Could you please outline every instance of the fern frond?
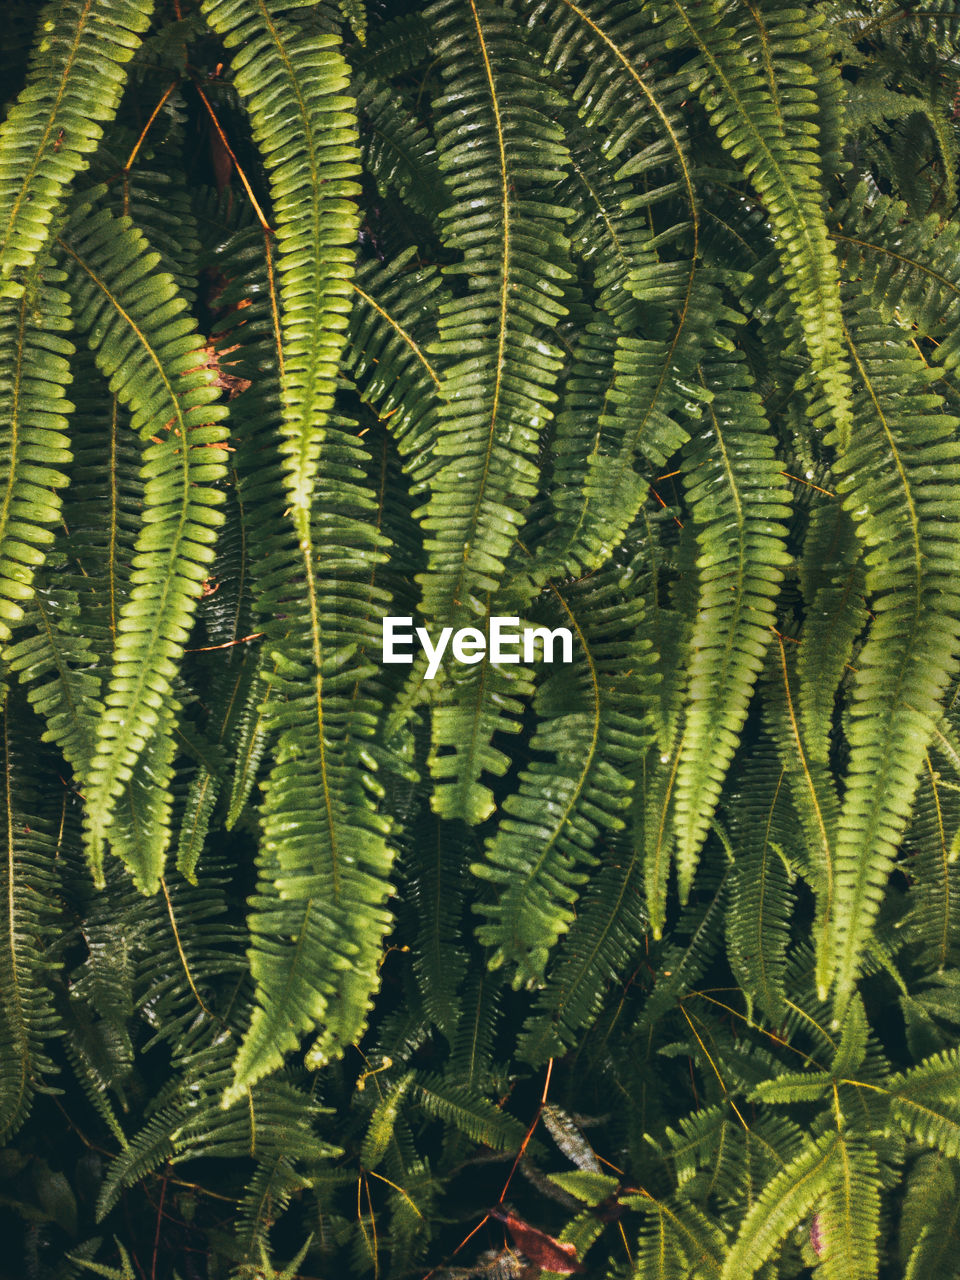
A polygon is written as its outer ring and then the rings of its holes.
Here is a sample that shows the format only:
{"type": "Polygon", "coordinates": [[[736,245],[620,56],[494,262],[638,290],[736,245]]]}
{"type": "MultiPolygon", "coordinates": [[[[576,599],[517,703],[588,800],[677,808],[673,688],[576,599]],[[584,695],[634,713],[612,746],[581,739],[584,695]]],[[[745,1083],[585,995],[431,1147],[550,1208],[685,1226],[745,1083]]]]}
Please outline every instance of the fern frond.
{"type": "Polygon", "coordinates": [[[8,647],[6,656],[10,668],[29,689],[28,696],[33,707],[48,724],[42,738],[56,743],[79,779],[85,777],[94,746],[98,716],[102,711],[102,685],[97,669],[98,657],[89,638],[83,631],[76,593],[61,587],[39,587],[27,616],[29,633],[8,647]]]}
{"type": "Polygon", "coordinates": [[[233,54],[234,83],[249,112],[253,134],[270,176],[278,254],[276,266],[281,310],[280,371],[283,412],[280,448],[287,494],[300,540],[309,539],[309,514],[323,438],[323,426],[333,402],[337,365],[351,303],[349,282],[358,222],[353,196],[359,194],[354,100],[344,95],[349,73],[336,36],[312,34],[280,16],[286,5],[267,0],[249,6],[240,0],[203,0],[202,13],[233,54]]]}
{"type": "Polygon", "coordinates": [[[423,578],[423,610],[428,619],[444,622],[462,611],[474,612],[486,593],[497,590],[526,503],[537,491],[537,446],[544,426],[552,417],[561,352],[545,335],[567,310],[560,301],[567,245],[562,228],[568,214],[551,200],[548,185],[561,179],[568,152],[545,106],[559,100],[499,9],[480,0],[470,0],[469,12],[448,0],[441,0],[427,14],[444,49],[448,92],[436,103],[439,162],[455,202],[444,215],[444,242],[464,255],[447,273],[468,277],[470,292],[442,307],[435,350],[443,368],[437,452],[445,461],[431,479],[431,495],[423,516],[430,562],[423,578]]]}
{"type": "MultiPolygon", "coordinates": [[[[143,450],[144,522],[137,540],[131,592],[119,615],[112,673],[86,784],[90,858],[96,879],[102,880],[102,850],[119,798],[147,744],[156,736],[161,757],[172,723],[171,708],[164,706],[212,556],[222,494],[214,485],[224,476],[223,429],[217,425],[226,410],[211,403],[218,398],[193,322],[181,315],[185,305],[169,276],[161,272],[146,275],[157,261],[129,222],[89,211],[79,214],[59,242],[71,272],[80,326],[89,331],[98,364],[120,399],[132,412],[131,426],[153,442],[143,450]]],[[[131,870],[144,892],[154,892],[159,881],[165,824],[161,818],[159,838],[146,858],[128,849],[131,870]]]]}
{"type": "Polygon", "coordinates": [[[743,783],[730,813],[731,835],[737,849],[727,906],[726,941],[729,963],[747,1000],[747,1016],[751,1017],[755,999],[767,1017],[777,1021],[783,1012],[783,1000],[786,993],[786,956],[795,897],[784,861],[785,851],[792,842],[795,814],[790,804],[785,771],[774,758],[758,754],[756,768],[744,772],[743,783]]]}
{"type": "Polygon", "coordinates": [[[918,1065],[891,1078],[889,1085],[892,1117],[916,1140],[954,1159],[960,1156],[960,1103],[957,1096],[960,1083],[960,1050],[950,1049],[927,1059],[918,1065]]]}
{"type": "Polygon", "coordinates": [[[375,673],[371,660],[381,641],[379,619],[390,610],[386,596],[370,572],[384,559],[383,540],[370,517],[376,501],[362,480],[367,457],[351,423],[337,420],[326,427],[325,468],[317,483],[318,512],[309,545],[324,548],[305,557],[301,546],[281,543],[256,605],[268,635],[268,658],[277,665],[265,714],[278,740],[263,811],[259,885],[248,924],[254,939],[250,955],[260,1002],[239,1055],[230,1099],[280,1063],[283,1053],[297,1046],[299,1032],[321,1031],[309,1059],[317,1065],[338,1054],[359,1034],[377,982],[381,940],[390,919],[382,904],[392,890],[387,879],[393,855],[385,839],[388,821],[377,813],[375,783],[364,784],[373,761],[364,748],[380,709],[370,679],[375,673]]]}
{"type": "Polygon", "coordinates": [[[69,358],[74,347],[62,334],[70,325],[69,296],[59,286],[65,276],[48,262],[42,262],[28,272],[18,300],[0,300],[0,395],[6,403],[0,441],[3,457],[3,499],[0,508],[0,645],[10,639],[13,626],[23,617],[24,605],[31,597],[35,569],[42,564],[60,514],[59,490],[68,482],[62,469],[71,457],[65,431],[70,404],[63,392],[70,379],[69,358]]]}
{"type": "Polygon", "coordinates": [[[439,463],[436,452],[438,397],[442,386],[439,372],[426,350],[435,334],[436,313],[449,298],[436,269],[416,263],[416,251],[411,248],[396,256],[389,265],[369,264],[359,270],[352,286],[360,302],[352,313],[342,365],[355,376],[362,397],[386,424],[415,483],[414,493],[422,492],[439,463]]]}
{"type": "Polygon", "coordinates": [[[850,998],[868,930],[872,925],[924,761],[924,750],[934,728],[960,634],[960,598],[956,588],[960,559],[960,510],[952,488],[960,479],[960,446],[951,438],[958,421],[940,412],[940,400],[926,391],[931,375],[907,349],[897,358],[889,345],[890,329],[866,323],[851,331],[850,349],[862,386],[857,398],[857,439],[841,462],[839,486],[866,548],[866,586],[874,619],[858,660],[848,723],[850,761],[838,829],[832,917],[821,955],[821,973],[835,973],[839,1009],[850,998]]]}
{"type": "Polygon", "coordinates": [[[799,54],[799,34],[815,41],[823,16],[795,9],[749,6],[734,13],[712,0],[672,0],[675,13],[670,25],[673,39],[697,52],[685,69],[691,84],[696,87],[721,144],[734,156],[768,211],[788,292],[797,311],[812,364],[830,406],[840,440],[848,439],[852,413],[850,372],[844,342],[837,268],[824,219],[822,166],[815,144],[818,108],[814,73],[799,54]]]}
{"type": "Polygon", "coordinates": [[[957,1195],[956,1164],[941,1156],[928,1153],[916,1161],[908,1177],[900,1225],[900,1261],[904,1268],[905,1280],[953,1280],[956,1274],[956,1260],[960,1253],[960,1208],[957,1195]]]}
{"type": "Polygon", "coordinates": [[[817,765],[827,765],[837,690],[853,657],[854,645],[867,620],[864,592],[865,570],[848,510],[835,500],[812,511],[799,568],[806,608],[796,665],[798,682],[796,712],[802,725],[804,749],[817,765]]]}
{"type": "Polygon", "coordinates": [[[416,1081],[412,1095],[429,1115],[435,1116],[464,1133],[474,1142],[482,1143],[495,1150],[518,1147],[524,1138],[523,1125],[495,1106],[473,1087],[469,1085],[449,1082],[436,1077],[422,1076],[416,1081]]]}
{"type": "Polygon", "coordinates": [[[642,1195],[625,1197],[624,1201],[642,1212],[647,1224],[646,1230],[641,1234],[638,1251],[638,1266],[636,1274],[645,1276],[648,1272],[639,1270],[640,1265],[651,1265],[650,1276],[668,1276],[678,1274],[672,1266],[674,1259],[682,1265],[684,1271],[709,1277],[720,1277],[726,1243],[718,1226],[697,1206],[686,1203],[676,1198],[661,1198],[647,1192],[642,1195]]]}
{"type": "Polygon", "coordinates": [[[772,448],[759,396],[753,389],[742,362],[715,359],[703,365],[702,382],[709,395],[704,427],[688,448],[687,499],[697,531],[699,591],[697,620],[693,630],[683,741],[676,773],[673,826],[676,833],[678,884],[682,901],[688,894],[702,845],[762,662],[774,615],[774,597],[790,558],[785,545],[786,528],[778,522],[789,516],[789,495],[772,448]]]}
{"type": "Polygon", "coordinates": [[[910,867],[911,883],[907,901],[908,912],[903,924],[908,936],[916,945],[923,961],[939,972],[956,963],[960,950],[960,865],[954,856],[960,836],[960,796],[952,789],[953,769],[941,768],[944,757],[932,747],[925,756],[914,805],[913,818],[907,834],[907,847],[911,850],[910,867]]]}
{"type": "Polygon", "coordinates": [[[0,294],[19,298],[23,292],[22,269],[32,265],[48,240],[59,200],[102,137],[102,126],[114,118],[125,82],[124,66],[135,54],[154,8],[153,0],[104,0],[94,5],[87,0],[56,0],[44,9],[40,22],[43,35],[33,61],[27,85],[0,128],[0,294]]]}
{"type": "Polygon", "coordinates": [[[827,1193],[836,1174],[842,1140],[839,1134],[828,1132],[815,1141],[808,1141],[801,1152],[770,1180],[747,1214],[725,1257],[722,1272],[723,1280],[735,1280],[753,1276],[770,1257],[795,1226],[806,1218],[827,1193]]]}
{"type": "Polygon", "coordinates": [[[43,1077],[54,1070],[44,1046],[50,1036],[58,1033],[59,1023],[47,977],[57,964],[56,939],[58,929],[56,857],[59,849],[55,823],[39,815],[31,779],[34,769],[30,751],[19,730],[24,718],[8,693],[0,717],[0,817],[4,849],[0,872],[3,909],[0,913],[0,1136],[8,1137],[29,1115],[34,1094],[43,1084],[43,1077]]]}
{"type": "Polygon", "coordinates": [[[960,340],[956,331],[960,312],[960,232],[953,222],[944,223],[934,215],[922,219],[910,217],[906,203],[873,192],[863,181],[835,208],[830,235],[837,247],[839,262],[845,279],[857,281],[859,290],[868,291],[885,319],[914,323],[922,335],[937,342],[936,364],[952,371],[960,360],[960,340]]]}
{"type": "Polygon", "coordinates": [[[497,903],[476,906],[487,920],[476,929],[480,943],[495,948],[491,964],[516,964],[515,986],[540,981],[553,943],[570,927],[579,890],[594,859],[592,851],[601,834],[622,829],[629,808],[633,760],[649,738],[643,702],[644,668],[650,666],[646,644],[636,639],[640,618],[639,600],[623,595],[619,582],[609,573],[595,576],[577,590],[554,591],[562,612],[556,612],[577,636],[574,668],[550,676],[538,691],[533,707],[540,720],[531,740],[531,751],[554,755],[552,763],[534,763],[521,773],[519,790],[503,802],[507,816],[486,846],[484,861],[473,864],[472,873],[501,887],[497,903]]]}

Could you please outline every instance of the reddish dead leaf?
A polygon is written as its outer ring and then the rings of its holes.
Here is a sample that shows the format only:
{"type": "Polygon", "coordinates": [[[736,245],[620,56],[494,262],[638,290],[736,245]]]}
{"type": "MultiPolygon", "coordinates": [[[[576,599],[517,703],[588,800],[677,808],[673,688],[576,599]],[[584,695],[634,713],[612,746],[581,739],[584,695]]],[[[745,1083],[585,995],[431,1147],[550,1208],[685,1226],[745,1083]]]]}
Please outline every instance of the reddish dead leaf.
{"type": "Polygon", "coordinates": [[[542,1270],[562,1274],[582,1274],[584,1269],[578,1260],[575,1246],[571,1243],[563,1243],[546,1233],[532,1226],[508,1211],[498,1207],[490,1211],[490,1217],[502,1222],[509,1232],[516,1246],[528,1259],[542,1270]]]}

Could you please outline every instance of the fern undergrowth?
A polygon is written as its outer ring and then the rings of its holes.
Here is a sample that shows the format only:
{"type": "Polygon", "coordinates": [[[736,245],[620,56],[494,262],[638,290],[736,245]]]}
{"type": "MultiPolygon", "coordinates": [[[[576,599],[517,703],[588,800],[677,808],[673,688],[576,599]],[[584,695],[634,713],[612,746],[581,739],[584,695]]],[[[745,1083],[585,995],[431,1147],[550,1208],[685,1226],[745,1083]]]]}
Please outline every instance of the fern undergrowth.
{"type": "Polygon", "coordinates": [[[0,1220],[3,1280],[328,1280],[530,1280],[578,1273],[599,1280],[959,1280],[960,1249],[960,8],[955,2],[664,0],[10,0],[4,18],[0,201],[0,1220]],[[382,618],[429,628],[567,628],[570,659],[382,662],[382,618]]]}

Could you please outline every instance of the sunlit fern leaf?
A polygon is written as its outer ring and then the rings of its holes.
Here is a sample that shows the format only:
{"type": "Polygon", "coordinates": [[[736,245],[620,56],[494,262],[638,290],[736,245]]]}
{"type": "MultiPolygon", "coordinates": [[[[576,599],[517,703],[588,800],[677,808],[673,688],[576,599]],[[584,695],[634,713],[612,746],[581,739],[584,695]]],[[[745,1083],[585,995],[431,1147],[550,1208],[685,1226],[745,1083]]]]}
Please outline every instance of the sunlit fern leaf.
{"type": "Polygon", "coordinates": [[[917,1141],[954,1159],[960,1156],[960,1104],[957,1099],[960,1082],[960,1050],[951,1048],[893,1077],[888,1086],[893,1118],[917,1141]]]}
{"type": "MultiPolygon", "coordinates": [[[[212,403],[219,395],[203,359],[201,342],[169,275],[151,271],[157,261],[129,222],[86,210],[78,215],[59,241],[64,259],[70,268],[80,327],[87,332],[98,363],[119,399],[132,410],[131,426],[150,442],[143,451],[144,515],[134,554],[131,592],[120,613],[105,715],[98,722],[97,742],[86,783],[89,851],[95,878],[101,878],[102,850],[119,796],[133,774],[139,756],[156,732],[172,728],[172,715],[164,707],[213,552],[222,494],[215,485],[224,476],[221,421],[225,411],[212,403]]],[[[161,872],[164,823],[147,859],[129,850],[131,870],[143,891],[154,892],[161,872]]]]}
{"type": "Polygon", "coordinates": [[[807,1141],[802,1151],[770,1180],[745,1217],[725,1257],[722,1272],[723,1280],[737,1280],[753,1276],[774,1252],[785,1238],[823,1200],[836,1176],[842,1138],[836,1133],[828,1132],[815,1141],[807,1141]]]}
{"type": "Polygon", "coordinates": [[[645,669],[650,668],[647,647],[637,634],[642,609],[638,598],[623,593],[615,575],[607,571],[572,589],[553,589],[558,606],[551,613],[575,636],[574,666],[554,671],[539,688],[533,705],[539,721],[530,742],[530,751],[554,757],[550,763],[536,759],[520,773],[519,789],[504,801],[506,816],[485,849],[484,860],[471,866],[474,874],[499,886],[496,904],[478,903],[476,910],[487,919],[477,929],[478,940],[495,949],[490,963],[516,966],[512,981],[517,986],[541,981],[552,946],[570,928],[580,890],[595,859],[592,851],[599,837],[623,828],[630,805],[633,762],[650,736],[643,699],[645,669]]]}
{"type": "MultiPolygon", "coordinates": [[[[483,775],[503,776],[510,764],[510,758],[493,736],[520,733],[523,708],[533,691],[533,674],[531,666],[494,663],[488,646],[475,666],[454,665],[454,657],[448,659],[436,693],[430,692],[432,740],[427,764],[434,781],[431,808],[444,819],[459,819],[473,826],[489,817],[495,808],[494,794],[483,775]]],[[[474,618],[476,632],[481,638],[488,629],[492,611],[489,596],[482,614],[474,618]]],[[[500,609],[511,610],[519,605],[501,597],[500,609]]],[[[501,617],[520,616],[506,611],[501,617]]]]}
{"type": "Polygon", "coordinates": [[[139,151],[132,167],[126,167],[129,155],[137,140],[135,133],[117,140],[128,144],[124,151],[114,151],[103,145],[97,150],[95,171],[109,185],[110,207],[116,216],[129,216],[151,248],[160,254],[160,267],[171,275],[182,295],[195,307],[198,293],[198,267],[200,248],[196,213],[192,205],[191,195],[179,165],[186,154],[183,125],[171,124],[164,131],[157,124],[146,146],[139,151]],[[119,170],[120,182],[114,179],[119,170]]]}
{"type": "Polygon", "coordinates": [[[603,5],[591,2],[524,0],[526,23],[540,34],[546,63],[558,70],[577,65],[573,97],[586,127],[605,130],[603,150],[608,159],[621,161],[615,180],[632,174],[641,180],[641,193],[629,202],[649,206],[679,191],[690,226],[692,249],[689,277],[692,286],[698,253],[699,210],[692,161],[682,110],[687,91],[685,81],[664,65],[664,14],[652,6],[640,8],[630,3],[603,5]]]}
{"type": "Polygon", "coordinates": [[[341,12],[361,44],[366,44],[367,18],[364,0],[337,0],[341,12]]]}
{"type": "Polygon", "coordinates": [[[672,0],[669,30],[671,40],[695,53],[683,71],[698,91],[721,144],[734,155],[769,212],[787,287],[798,313],[812,364],[830,405],[841,439],[849,434],[851,411],[850,373],[844,344],[836,268],[822,209],[823,187],[821,160],[816,148],[818,104],[813,70],[797,55],[799,30],[818,31],[824,18],[796,9],[747,7],[734,13],[712,0],[672,0]]]}
{"type": "Polygon", "coordinates": [[[71,459],[65,430],[71,405],[63,391],[70,380],[69,358],[74,348],[62,334],[70,325],[69,296],[59,287],[65,275],[45,261],[29,270],[19,298],[0,300],[0,393],[6,405],[0,430],[0,448],[3,454],[3,499],[0,508],[0,644],[8,640],[31,596],[35,569],[42,564],[62,508],[57,490],[68,481],[63,469],[71,459]]]}
{"type": "Polygon", "coordinates": [[[25,717],[21,701],[7,694],[0,716],[0,814],[4,846],[0,875],[3,909],[0,913],[0,1135],[7,1137],[28,1117],[35,1092],[54,1069],[44,1043],[58,1032],[59,1024],[49,984],[50,969],[57,964],[56,939],[60,931],[56,858],[58,850],[57,826],[52,818],[40,815],[34,788],[37,774],[36,746],[23,733],[25,717]]]}
{"type": "Polygon", "coordinates": [[[683,1202],[677,1197],[664,1198],[648,1193],[624,1197],[624,1202],[641,1212],[644,1222],[638,1247],[638,1266],[635,1275],[647,1275],[638,1268],[648,1262],[652,1265],[651,1276],[664,1277],[687,1274],[700,1274],[704,1277],[720,1277],[726,1242],[718,1225],[697,1206],[683,1202]]]}
{"type": "Polygon", "coordinates": [[[702,384],[710,396],[701,430],[687,448],[686,496],[698,542],[698,613],[692,636],[683,742],[676,771],[673,823],[677,843],[676,860],[681,901],[687,897],[704,837],[740,732],[770,634],[777,589],[790,559],[785,545],[786,529],[780,522],[789,515],[789,492],[781,477],[761,404],[742,362],[715,355],[702,365],[702,384]]]}
{"type": "Polygon", "coordinates": [[[152,14],[154,0],[104,0],[93,5],[90,0],[57,0],[44,9],[38,24],[43,33],[32,63],[26,87],[0,128],[0,264],[1,290],[18,297],[23,288],[22,268],[30,267],[48,239],[59,200],[102,136],[102,125],[114,119],[126,78],[123,66],[133,57],[152,14]]]}
{"type": "Polygon", "coordinates": [[[862,1137],[840,1134],[837,1139],[835,1176],[818,1210],[822,1253],[819,1269],[825,1280],[869,1280],[877,1274],[878,1259],[877,1240],[880,1222],[880,1181],[877,1155],[862,1137]]]}
{"type": "Polygon", "coordinates": [[[393,855],[384,838],[389,822],[377,812],[376,785],[367,773],[373,762],[363,745],[375,728],[378,711],[372,656],[380,650],[380,618],[391,610],[384,590],[376,583],[374,569],[384,560],[383,539],[372,520],[377,501],[365,482],[368,461],[353,422],[337,419],[326,427],[325,466],[317,480],[317,514],[310,544],[323,549],[306,559],[293,537],[277,544],[256,605],[266,634],[266,661],[275,664],[266,713],[278,741],[261,816],[260,878],[249,924],[253,938],[251,965],[258,984],[258,1006],[237,1062],[237,1081],[230,1098],[281,1063],[282,1054],[298,1045],[298,1032],[321,1031],[308,1060],[317,1065],[339,1054],[360,1032],[377,982],[381,940],[390,919],[382,904],[392,890],[387,879],[393,855]]]}
{"type": "Polygon", "coordinates": [[[277,245],[276,269],[281,313],[281,387],[283,406],[280,447],[287,493],[301,541],[309,537],[309,515],[326,418],[332,404],[337,364],[351,303],[349,282],[358,221],[353,197],[359,192],[355,118],[352,99],[344,96],[349,73],[336,36],[312,34],[281,15],[290,6],[266,0],[252,6],[237,0],[205,0],[201,11],[233,54],[234,83],[250,114],[252,130],[270,177],[277,245]]]}
{"type": "Polygon", "coordinates": [[[560,283],[567,279],[563,226],[568,213],[553,202],[549,184],[560,179],[568,156],[558,126],[548,117],[546,105],[560,101],[500,10],[480,0],[465,7],[443,0],[428,12],[444,57],[447,94],[435,103],[439,162],[455,202],[444,214],[444,244],[462,252],[462,260],[447,268],[448,274],[467,276],[470,291],[441,308],[438,342],[432,345],[443,367],[437,451],[445,460],[434,476],[423,520],[430,560],[423,582],[423,611],[430,620],[445,622],[497,588],[526,505],[535,492],[537,477],[536,452],[542,429],[552,416],[561,351],[544,335],[564,313],[560,283]]]}
{"type": "Polygon", "coordinates": [[[858,658],[847,729],[850,759],[839,822],[830,927],[821,947],[821,973],[834,973],[840,1011],[852,992],[868,931],[876,913],[923,765],[925,748],[933,732],[960,635],[960,509],[954,492],[960,477],[960,447],[952,438],[958,421],[940,412],[940,399],[926,390],[931,377],[911,347],[891,348],[889,328],[873,324],[867,314],[851,332],[850,349],[861,383],[856,402],[857,439],[838,464],[838,486],[866,549],[866,586],[874,619],[858,658]]]}

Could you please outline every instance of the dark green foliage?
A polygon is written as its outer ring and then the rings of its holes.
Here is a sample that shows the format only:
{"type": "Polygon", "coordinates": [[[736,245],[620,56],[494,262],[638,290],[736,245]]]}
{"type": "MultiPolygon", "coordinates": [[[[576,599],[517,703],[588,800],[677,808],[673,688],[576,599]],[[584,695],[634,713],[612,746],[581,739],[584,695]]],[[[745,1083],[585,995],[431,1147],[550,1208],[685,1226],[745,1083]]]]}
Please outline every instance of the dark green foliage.
{"type": "Polygon", "coordinates": [[[356,0],[15,0],[4,15],[3,92],[14,95],[0,129],[0,987],[0,1274],[22,1280],[239,1280],[605,1277],[609,1280],[956,1280],[960,1275],[960,389],[960,251],[958,206],[960,10],[955,3],[783,4],[770,0],[438,0],[425,6],[356,0]],[[497,661],[382,664],[381,619],[392,614],[428,627],[569,627],[573,659],[497,661]]]}

